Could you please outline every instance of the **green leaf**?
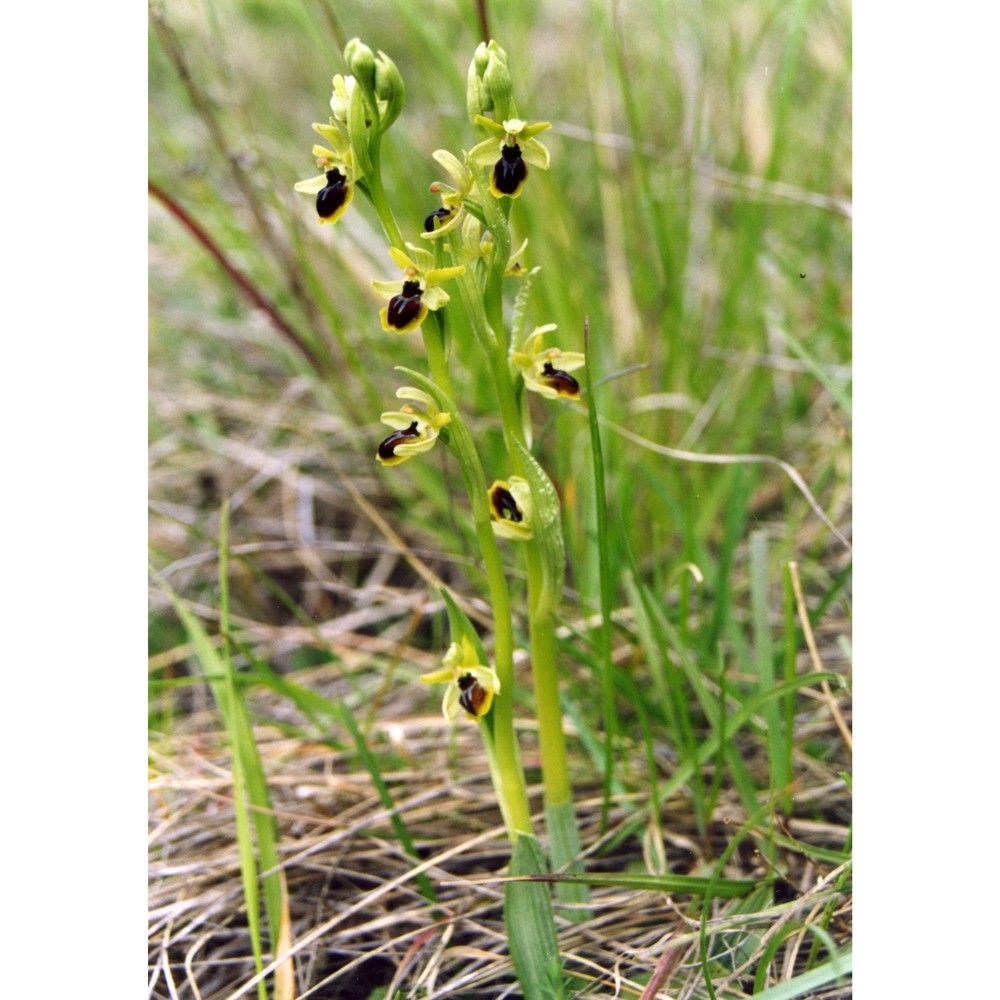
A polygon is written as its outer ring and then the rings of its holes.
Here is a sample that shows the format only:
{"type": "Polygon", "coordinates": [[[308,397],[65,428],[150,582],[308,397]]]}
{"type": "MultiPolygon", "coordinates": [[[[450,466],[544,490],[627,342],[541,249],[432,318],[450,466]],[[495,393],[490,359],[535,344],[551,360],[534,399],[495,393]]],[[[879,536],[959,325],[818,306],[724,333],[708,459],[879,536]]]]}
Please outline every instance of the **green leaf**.
{"type": "Polygon", "coordinates": [[[852,949],[848,946],[827,962],[788,981],[776,985],[759,993],[754,994],[755,1000],[795,1000],[800,997],[814,996],[817,990],[826,985],[850,974],[853,960],[852,949]]]}
{"type": "Polygon", "coordinates": [[[761,883],[757,881],[699,876],[635,874],[619,873],[597,873],[590,872],[579,874],[554,874],[541,876],[535,881],[580,883],[595,886],[602,886],[691,895],[704,895],[708,898],[736,898],[746,895],[761,883]]]}
{"type": "MultiPolygon", "coordinates": [[[[545,820],[550,852],[554,867],[568,866],[566,874],[583,873],[578,859],[581,849],[578,826],[573,800],[559,803],[545,802],[545,820]]],[[[575,908],[564,911],[563,915],[574,922],[589,919],[592,914],[585,908],[590,902],[590,895],[586,882],[576,880],[556,882],[557,902],[570,904],[575,908]]]]}
{"type": "MultiPolygon", "coordinates": [[[[524,997],[528,1000],[547,1000],[563,996],[557,938],[549,891],[546,885],[536,881],[506,882],[504,890],[504,913],[512,960],[524,997]]],[[[509,872],[513,876],[533,876],[546,874],[545,858],[538,840],[529,834],[520,834],[514,844],[509,872]]]]}

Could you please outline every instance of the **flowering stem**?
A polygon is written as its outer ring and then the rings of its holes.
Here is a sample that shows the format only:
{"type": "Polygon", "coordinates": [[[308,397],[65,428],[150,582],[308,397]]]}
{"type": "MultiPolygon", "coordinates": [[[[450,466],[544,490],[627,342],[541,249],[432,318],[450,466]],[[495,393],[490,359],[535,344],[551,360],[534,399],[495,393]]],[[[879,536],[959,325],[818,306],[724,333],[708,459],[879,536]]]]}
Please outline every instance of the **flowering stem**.
{"type": "Polygon", "coordinates": [[[445,348],[443,323],[436,312],[431,312],[421,327],[421,332],[432,378],[449,396],[454,397],[445,348]]]}
{"type": "Polygon", "coordinates": [[[494,742],[498,780],[496,789],[512,843],[522,833],[532,833],[530,810],[513,720],[514,683],[512,614],[507,582],[497,541],[492,528],[485,474],[471,435],[454,402],[440,387],[415,371],[400,368],[435,397],[439,407],[452,414],[449,430],[450,443],[461,467],[471,507],[475,529],[483,560],[494,618],[494,661],[500,688],[493,701],[494,742]]]}
{"type": "MultiPolygon", "coordinates": [[[[503,810],[512,842],[521,833],[532,833],[532,829],[523,770],[514,728],[513,710],[515,685],[513,663],[513,632],[509,593],[500,554],[487,511],[485,521],[477,517],[474,523],[483,558],[494,614],[494,660],[501,691],[493,698],[494,736],[500,785],[498,794],[505,805],[503,810]]],[[[486,501],[485,480],[481,490],[481,498],[486,501]]]]}
{"type": "Polygon", "coordinates": [[[393,247],[405,253],[404,241],[386,196],[381,177],[380,154],[380,143],[376,140],[372,145],[370,152],[374,170],[366,179],[369,197],[382,225],[387,238],[393,247]]]}
{"type": "Polygon", "coordinates": [[[566,746],[562,729],[562,716],[558,686],[557,653],[554,619],[550,611],[539,608],[539,599],[543,576],[543,570],[537,544],[530,541],[526,552],[529,592],[529,618],[532,673],[537,705],[540,750],[544,780],[546,801],[557,805],[571,799],[566,746]]]}
{"type": "MultiPolygon", "coordinates": [[[[494,252],[486,282],[484,302],[487,321],[495,331],[503,353],[504,362],[510,346],[507,342],[503,319],[502,287],[504,274],[511,251],[511,243],[508,220],[509,204],[502,207],[500,203],[492,194],[481,170],[476,170],[475,177],[487,226],[494,239],[494,252]]],[[[508,373],[506,381],[510,381],[508,373]]]]}
{"type": "MultiPolygon", "coordinates": [[[[552,613],[543,598],[545,590],[545,570],[537,539],[526,542],[530,642],[533,681],[536,697],[546,805],[558,806],[571,801],[572,796],[558,685],[557,651],[552,613]]],[[[511,248],[506,215],[497,201],[480,182],[485,217],[492,227],[495,249],[485,294],[481,293],[470,266],[457,280],[458,288],[478,340],[488,356],[501,413],[509,458],[514,474],[525,476],[524,460],[515,442],[526,445],[523,423],[510,372],[502,318],[502,298],[491,286],[491,279],[497,278],[497,292],[511,248]]],[[[556,867],[568,863],[572,857],[554,857],[556,867]]],[[[547,513],[558,518],[559,509],[547,513]]]]}

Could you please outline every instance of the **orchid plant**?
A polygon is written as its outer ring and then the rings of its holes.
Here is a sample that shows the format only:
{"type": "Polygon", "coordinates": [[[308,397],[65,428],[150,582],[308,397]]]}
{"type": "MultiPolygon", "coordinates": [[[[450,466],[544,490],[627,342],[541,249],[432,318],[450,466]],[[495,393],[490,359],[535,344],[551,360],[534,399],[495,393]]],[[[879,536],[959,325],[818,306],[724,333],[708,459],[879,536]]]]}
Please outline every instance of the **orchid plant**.
{"type": "MultiPolygon", "coordinates": [[[[396,390],[405,405],[380,417],[393,431],[375,447],[375,459],[386,468],[420,457],[440,440],[456,455],[464,479],[494,615],[492,657],[488,657],[474,628],[446,592],[452,641],[440,669],[420,677],[423,682],[444,685],[442,707],[447,719],[477,725],[484,737],[498,799],[512,844],[511,874],[544,874],[548,867],[533,828],[514,725],[513,611],[501,539],[521,549],[528,581],[526,610],[545,790],[545,816],[552,870],[578,870],[579,838],[573,805],[559,697],[554,615],[561,600],[565,567],[559,500],[552,482],[531,451],[526,389],[551,401],[580,399],[581,385],[571,373],[585,365],[584,354],[542,344],[557,327],[544,323],[525,337],[504,323],[504,285],[540,270],[526,268],[527,242],[513,248],[508,218],[515,199],[529,195],[532,172],[549,168],[550,155],[538,137],[550,124],[518,118],[506,53],[495,41],[479,45],[470,64],[466,97],[470,124],[477,140],[466,153],[437,149],[431,154],[447,176],[429,189],[441,202],[424,220],[418,237],[427,247],[405,241],[380,177],[381,145],[386,131],[402,111],[406,88],[392,59],[354,39],[344,49],[349,76],[334,76],[329,122],[312,125],[327,144],[312,147],[321,173],[294,186],[314,198],[318,222],[333,225],[345,218],[360,190],[377,214],[389,243],[388,253],[403,274],[397,280],[372,279],[374,291],[387,302],[379,314],[382,330],[401,335],[421,332],[430,375],[401,368],[411,383],[396,390]],[[504,434],[506,465],[490,486],[479,451],[461,413],[461,393],[449,367],[448,337],[461,341],[464,356],[475,350],[491,374],[504,434]],[[461,298],[469,327],[441,321],[453,293],[461,298]]],[[[559,967],[537,955],[558,955],[549,890],[539,883],[510,882],[506,891],[507,922],[515,968],[526,996],[549,996],[559,991],[559,967]]],[[[559,883],[559,901],[581,904],[589,899],[584,885],[559,883]]],[[[586,916],[579,907],[570,918],[586,916]]]]}

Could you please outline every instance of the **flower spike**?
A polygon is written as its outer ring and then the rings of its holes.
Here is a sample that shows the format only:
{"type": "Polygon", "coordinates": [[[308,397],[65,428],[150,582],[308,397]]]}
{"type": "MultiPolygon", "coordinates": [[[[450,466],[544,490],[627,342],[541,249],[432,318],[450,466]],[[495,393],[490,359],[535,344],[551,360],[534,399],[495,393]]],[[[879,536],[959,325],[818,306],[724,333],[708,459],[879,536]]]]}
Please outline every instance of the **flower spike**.
{"type": "Polygon", "coordinates": [[[579,399],[581,392],[580,384],[569,372],[585,366],[585,356],[580,352],[564,352],[557,348],[541,349],[541,343],[546,333],[557,328],[554,323],[535,328],[526,339],[521,350],[511,354],[512,361],[520,367],[527,388],[549,399],[555,399],[561,396],[571,399],[579,399]]]}
{"type": "Polygon", "coordinates": [[[456,720],[464,710],[467,717],[478,723],[490,710],[494,696],[500,692],[500,682],[493,668],[479,663],[475,647],[467,635],[463,635],[460,642],[453,642],[443,660],[443,669],[420,676],[421,683],[447,683],[442,705],[443,715],[450,721],[456,720]]]}
{"type": "Polygon", "coordinates": [[[422,403],[425,408],[425,414],[421,415],[415,406],[408,404],[397,411],[382,412],[380,420],[395,430],[379,444],[376,455],[377,460],[384,466],[397,465],[416,455],[431,449],[438,438],[441,429],[451,421],[451,414],[440,410],[432,397],[422,390],[411,387],[402,387],[395,392],[398,398],[412,400],[422,403]]]}

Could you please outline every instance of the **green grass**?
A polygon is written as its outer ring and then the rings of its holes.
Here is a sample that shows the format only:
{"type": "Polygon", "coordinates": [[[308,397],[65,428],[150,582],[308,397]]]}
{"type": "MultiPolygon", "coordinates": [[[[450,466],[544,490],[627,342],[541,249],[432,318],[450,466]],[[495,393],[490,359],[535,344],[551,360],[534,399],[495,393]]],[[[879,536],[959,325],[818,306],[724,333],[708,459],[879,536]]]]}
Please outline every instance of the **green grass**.
{"type": "MultiPolygon", "coordinates": [[[[717,878],[819,879],[850,862],[843,781],[852,763],[820,687],[822,677],[849,722],[850,551],[776,462],[715,464],[678,457],[767,455],[792,467],[836,528],[849,537],[851,492],[851,15],[848,3],[491,5],[491,31],[508,52],[521,116],[549,122],[550,171],[535,171],[512,213],[515,240],[529,238],[528,266],[540,265],[525,315],[527,327],[555,321],[563,348],[582,351],[584,318],[589,316],[587,405],[534,405],[534,452],[561,494],[567,566],[557,639],[572,778],[597,812],[581,829],[587,871],[717,878]],[[796,562],[824,674],[815,674],[787,565],[796,562]],[[628,795],[643,804],[627,822],[612,819],[628,795]]],[[[344,43],[355,35],[394,58],[407,85],[407,107],[384,139],[384,180],[405,237],[413,242],[434,201],[426,187],[442,175],[430,152],[468,149],[476,141],[464,112],[466,66],[479,39],[475,5],[379,3],[345,6],[317,0],[198,4],[173,0],[154,9],[150,24],[150,181],[186,210],[267,306],[254,302],[157,197],[150,200],[151,746],[166,748],[198,712],[206,677],[243,752],[232,754],[233,796],[247,783],[249,806],[237,800],[232,840],[258,875],[294,849],[300,827],[283,820],[272,844],[253,806],[296,760],[293,748],[248,769],[254,731],[347,754],[373,789],[372,810],[393,809],[411,790],[393,776],[412,763],[382,726],[407,726],[437,711],[437,695],[414,681],[447,647],[446,613],[436,583],[446,583],[491,646],[485,580],[458,465],[443,447],[392,470],[372,460],[403,367],[428,370],[419,336],[383,333],[369,279],[395,277],[377,219],[360,196],[336,227],[317,226],[310,204],[291,185],[315,173],[310,122],[324,120],[344,43]],[[229,504],[228,573],[219,584],[220,508],[229,504]]],[[[743,900],[697,899],[684,912],[699,924],[671,990],[695,976],[695,995],[805,996],[838,980],[848,950],[850,873],[785,923],[771,893],[744,924],[743,900]]],[[[451,373],[489,480],[509,474],[490,374],[472,358],[454,357],[451,373]]],[[[262,968],[276,944],[265,929],[281,923],[274,880],[263,878],[262,912],[248,878],[244,918],[262,968]]],[[[396,814],[384,837],[408,861],[428,855],[420,818],[396,814]]],[[[525,583],[519,560],[506,549],[519,648],[528,648],[525,583]]],[[[296,940],[324,919],[295,906],[291,910],[296,940]]],[[[533,718],[532,684],[524,673],[514,714],[533,718]]],[[[566,934],[562,951],[587,958],[585,939],[566,934]]],[[[462,299],[453,293],[449,323],[464,323],[462,299]]],[[[300,992],[314,985],[297,959],[300,992]]],[[[441,873],[419,876],[425,897],[441,873]]],[[[530,768],[533,733],[520,732],[530,768]]],[[[443,808],[461,826],[461,805],[443,808]]]]}

